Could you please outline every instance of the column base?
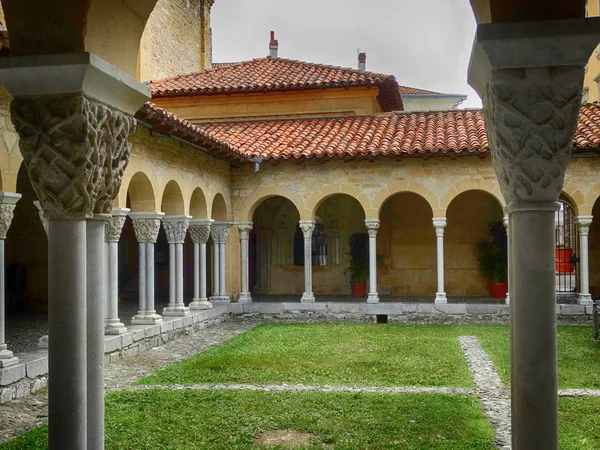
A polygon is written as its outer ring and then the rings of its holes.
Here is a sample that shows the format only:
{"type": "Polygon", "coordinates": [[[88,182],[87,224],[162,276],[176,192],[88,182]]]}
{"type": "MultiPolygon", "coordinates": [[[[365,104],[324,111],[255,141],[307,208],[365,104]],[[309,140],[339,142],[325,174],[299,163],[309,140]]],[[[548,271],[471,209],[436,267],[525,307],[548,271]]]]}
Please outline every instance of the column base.
{"type": "Polygon", "coordinates": [[[250,293],[248,292],[243,292],[242,294],[241,292],[239,299],[238,298],[238,303],[250,303],[252,302],[252,298],[250,293]]]}
{"type": "Polygon", "coordinates": [[[6,344],[2,344],[0,348],[4,347],[4,349],[0,350],[0,368],[5,367],[7,367],[15,364],[19,362],[19,358],[14,356],[12,351],[6,349],[6,344]]]}
{"type": "Polygon", "coordinates": [[[301,298],[301,303],[314,303],[315,301],[315,297],[313,293],[311,291],[310,293],[304,292],[301,298]]]}
{"type": "Polygon", "coordinates": [[[203,299],[199,298],[195,298],[189,305],[189,309],[192,310],[206,310],[213,309],[213,304],[209,302],[206,298],[203,299]]]}
{"type": "Polygon", "coordinates": [[[369,293],[367,299],[367,303],[379,303],[380,299],[379,301],[378,293],[376,292],[374,293],[369,293]]]}
{"type": "Polygon", "coordinates": [[[511,294],[507,293],[505,299],[505,304],[508,305],[510,304],[510,295],[511,294]]]}
{"type": "Polygon", "coordinates": [[[39,349],[48,349],[48,344],[49,340],[48,335],[43,335],[38,341],[38,345],[37,345],[39,349]]]}
{"type": "Polygon", "coordinates": [[[437,292],[439,293],[436,293],[435,302],[435,304],[447,304],[447,300],[446,293],[442,292],[442,293],[437,292]]]}
{"type": "Polygon", "coordinates": [[[118,319],[109,319],[113,321],[107,322],[105,326],[105,335],[119,335],[127,332],[127,329],[123,323],[118,319]]]}
{"type": "Polygon", "coordinates": [[[159,324],[163,322],[162,317],[154,311],[138,311],[138,314],[132,318],[131,325],[154,325],[159,324]]]}
{"type": "Polygon", "coordinates": [[[591,295],[592,294],[587,294],[579,293],[578,298],[578,304],[581,305],[589,306],[593,305],[593,301],[591,295]]]}
{"type": "Polygon", "coordinates": [[[168,306],[163,309],[163,316],[176,317],[181,317],[186,316],[190,314],[190,310],[189,307],[181,306],[168,306]]]}

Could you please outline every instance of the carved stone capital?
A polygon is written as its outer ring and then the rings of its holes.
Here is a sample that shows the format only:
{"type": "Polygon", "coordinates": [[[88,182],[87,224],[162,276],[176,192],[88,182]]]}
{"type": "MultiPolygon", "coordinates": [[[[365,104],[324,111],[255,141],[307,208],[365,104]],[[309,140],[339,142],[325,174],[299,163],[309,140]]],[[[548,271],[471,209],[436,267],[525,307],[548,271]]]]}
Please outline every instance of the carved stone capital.
{"type": "Polygon", "coordinates": [[[435,218],[434,216],[433,221],[433,225],[435,229],[436,233],[436,236],[441,237],[445,236],[444,235],[444,229],[447,225],[447,221],[445,217],[439,217],[435,218]]]}
{"type": "Polygon", "coordinates": [[[133,212],[129,214],[132,220],[137,240],[140,243],[156,243],[156,242],[160,228],[161,220],[165,213],[147,212],[133,212]]]}
{"type": "Polygon", "coordinates": [[[303,233],[305,239],[311,238],[315,227],[315,221],[311,220],[300,220],[299,222],[299,226],[303,233]]]}
{"type": "Polygon", "coordinates": [[[377,219],[367,219],[366,221],[365,219],[365,224],[368,230],[368,233],[371,238],[375,238],[377,236],[377,232],[380,226],[380,221],[377,219]]]}
{"type": "Polygon", "coordinates": [[[219,222],[220,223],[215,222],[211,228],[211,236],[214,243],[219,244],[225,244],[227,240],[228,236],[230,232],[231,224],[227,223],[219,222]]]}
{"type": "Polygon", "coordinates": [[[249,239],[249,234],[250,232],[253,228],[253,223],[251,222],[240,222],[236,224],[236,225],[240,232],[240,240],[245,240],[249,239]]]}
{"type": "Polygon", "coordinates": [[[19,142],[25,165],[34,190],[47,217],[51,219],[72,219],[77,220],[90,219],[96,214],[110,214],[113,201],[118,193],[129,158],[131,145],[128,141],[128,136],[135,131],[136,123],[134,118],[79,94],[15,97],[11,105],[12,121],[20,138],[19,142]]]}
{"type": "Polygon", "coordinates": [[[593,216],[580,216],[576,217],[575,222],[578,228],[578,231],[580,235],[589,235],[589,228],[592,224],[593,216]]]}
{"type": "Polygon", "coordinates": [[[12,220],[14,216],[14,210],[18,201],[21,197],[21,194],[8,192],[0,192],[0,239],[6,239],[7,233],[10,227],[12,220]]]}
{"type": "Polygon", "coordinates": [[[209,239],[212,225],[214,221],[211,219],[195,219],[190,221],[189,230],[190,236],[194,244],[206,244],[209,239]]]}
{"type": "Polygon", "coordinates": [[[183,244],[186,236],[190,221],[192,217],[190,216],[165,216],[162,220],[168,243],[171,244],[183,244]]]}
{"type": "Polygon", "coordinates": [[[119,242],[121,236],[122,230],[126,220],[127,214],[131,211],[127,208],[118,209],[116,208],[112,210],[112,216],[107,222],[105,228],[105,242],[119,242]]]}

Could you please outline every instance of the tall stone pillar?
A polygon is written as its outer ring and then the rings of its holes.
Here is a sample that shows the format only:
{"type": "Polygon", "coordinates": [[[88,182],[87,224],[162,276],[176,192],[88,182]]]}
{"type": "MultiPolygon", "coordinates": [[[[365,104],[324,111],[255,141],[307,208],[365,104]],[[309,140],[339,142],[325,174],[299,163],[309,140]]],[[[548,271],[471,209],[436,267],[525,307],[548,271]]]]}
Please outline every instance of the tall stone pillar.
{"type": "Polygon", "coordinates": [[[124,333],[128,330],[120,320],[118,311],[119,295],[119,288],[118,283],[119,273],[118,246],[125,221],[130,209],[126,208],[113,208],[111,214],[111,219],[107,222],[105,231],[106,251],[107,283],[107,299],[106,318],[105,335],[116,335],[124,333]]]}
{"type": "Polygon", "coordinates": [[[376,241],[377,231],[380,225],[380,221],[377,219],[366,219],[365,223],[368,230],[369,238],[369,291],[367,301],[367,303],[379,303],[379,299],[377,289],[377,252],[376,241]]]}
{"type": "Polygon", "coordinates": [[[139,244],[139,305],[138,312],[132,319],[132,325],[151,325],[162,323],[162,317],[156,313],[155,306],[155,283],[154,246],[157,240],[161,222],[164,213],[160,212],[131,212],[129,215],[132,221],[137,240],[139,244]]]}
{"type": "Polygon", "coordinates": [[[578,304],[588,306],[593,304],[592,298],[589,289],[589,228],[592,223],[593,216],[578,216],[575,221],[578,228],[580,243],[579,247],[580,259],[580,276],[581,280],[580,285],[580,292],[578,298],[578,304]]]}
{"type": "Polygon", "coordinates": [[[509,285],[509,289],[507,291],[505,299],[505,304],[510,305],[510,281],[511,283],[510,276],[511,244],[511,239],[509,223],[509,218],[507,214],[503,218],[503,224],[506,230],[507,238],[507,267],[508,279],[507,281],[509,285]]]}
{"type": "Polygon", "coordinates": [[[253,226],[252,222],[243,222],[236,224],[240,232],[241,258],[241,291],[239,299],[239,303],[248,303],[252,302],[252,299],[249,287],[249,234],[253,226]]]}
{"type": "MultiPolygon", "coordinates": [[[[11,107],[12,122],[20,138],[19,142],[24,164],[34,190],[48,219],[48,273],[49,373],[49,449],[97,449],[103,447],[103,408],[97,400],[103,396],[101,385],[88,383],[87,373],[92,370],[96,379],[103,379],[103,358],[97,358],[99,348],[103,348],[104,312],[86,311],[92,304],[104,307],[102,272],[92,275],[91,258],[104,252],[103,226],[86,225],[86,221],[110,213],[131,153],[128,137],[135,129],[136,122],[131,116],[149,97],[149,89],[91,53],[59,55],[41,55],[5,58],[0,64],[0,80],[14,97],[11,107]]],[[[103,265],[105,260],[94,261],[103,265]]]]}
{"type": "Polygon", "coordinates": [[[304,236],[304,269],[305,289],[301,299],[301,303],[311,303],[315,302],[315,297],[312,291],[312,236],[315,226],[315,220],[300,220],[299,224],[304,236]]]}
{"type": "Polygon", "coordinates": [[[435,300],[435,304],[443,304],[447,303],[447,299],[444,284],[444,230],[447,224],[446,217],[433,218],[433,225],[435,229],[437,245],[437,290],[435,300]]]}
{"type": "Polygon", "coordinates": [[[5,367],[16,364],[19,360],[14,355],[12,351],[8,350],[5,338],[5,322],[6,318],[5,293],[6,288],[5,283],[5,250],[4,245],[8,230],[11,224],[14,214],[14,210],[19,199],[22,197],[21,194],[8,192],[0,192],[0,367],[5,367]]]}
{"type": "Polygon", "coordinates": [[[211,231],[211,235],[216,245],[215,255],[218,251],[218,257],[216,263],[218,266],[218,281],[216,278],[215,282],[218,282],[217,289],[217,294],[215,300],[229,302],[230,299],[226,292],[226,244],[229,233],[230,232],[231,224],[226,222],[215,222],[212,226],[211,231]]]}
{"type": "Polygon", "coordinates": [[[169,305],[163,309],[163,316],[185,316],[190,314],[189,308],[185,306],[183,291],[184,286],[183,273],[183,246],[189,225],[190,216],[166,216],[162,219],[169,246],[169,305]]]}
{"type": "Polygon", "coordinates": [[[190,221],[189,232],[194,244],[194,297],[192,302],[189,306],[190,310],[201,310],[212,309],[213,305],[208,301],[207,294],[207,268],[206,247],[210,234],[210,230],[213,220],[209,219],[195,219],[190,221]]]}
{"type": "Polygon", "coordinates": [[[219,244],[216,237],[211,228],[211,233],[210,237],[212,241],[212,270],[213,276],[211,301],[219,301],[219,284],[220,278],[219,271],[220,273],[219,252],[219,244]]]}
{"type": "Polygon", "coordinates": [[[545,22],[508,23],[479,25],[469,71],[469,82],[483,98],[484,114],[493,163],[510,218],[511,252],[511,319],[512,427],[513,449],[558,449],[558,410],[555,293],[555,213],[559,207],[558,199],[563,186],[565,173],[570,157],[580,106],[585,63],[600,39],[600,21],[596,19],[570,19],[545,22]]]}

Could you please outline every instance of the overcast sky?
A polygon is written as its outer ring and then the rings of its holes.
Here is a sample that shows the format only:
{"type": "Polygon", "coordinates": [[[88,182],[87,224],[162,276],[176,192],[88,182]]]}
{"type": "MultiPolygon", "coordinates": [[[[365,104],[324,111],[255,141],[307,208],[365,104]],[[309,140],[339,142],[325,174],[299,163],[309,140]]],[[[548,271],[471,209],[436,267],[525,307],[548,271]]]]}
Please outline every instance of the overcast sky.
{"type": "Polygon", "coordinates": [[[367,70],[395,75],[399,84],[450,93],[467,94],[469,99],[462,106],[481,107],[478,95],[466,83],[468,63],[476,25],[468,0],[216,0],[212,10],[213,58],[215,62],[239,61],[268,56],[269,30],[274,30],[279,43],[279,57],[357,68],[357,49],[367,53],[367,70]]]}

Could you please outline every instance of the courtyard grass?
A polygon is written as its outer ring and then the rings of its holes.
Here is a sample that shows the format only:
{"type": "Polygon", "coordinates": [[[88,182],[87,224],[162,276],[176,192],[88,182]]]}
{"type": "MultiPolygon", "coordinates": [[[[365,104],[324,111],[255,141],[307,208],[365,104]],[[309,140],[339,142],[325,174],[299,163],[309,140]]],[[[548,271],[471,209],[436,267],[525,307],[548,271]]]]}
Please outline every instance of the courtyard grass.
{"type": "Polygon", "coordinates": [[[560,446],[561,450],[597,450],[600,446],[600,398],[559,398],[560,446]]]}
{"type": "MultiPolygon", "coordinates": [[[[494,450],[493,433],[474,396],[449,396],[430,394],[347,394],[314,392],[308,393],[275,393],[244,391],[178,391],[154,390],[141,392],[125,392],[108,395],[106,405],[106,449],[125,450],[212,449],[261,449],[255,441],[263,432],[271,430],[297,430],[315,435],[312,445],[297,448],[353,450],[359,449],[410,449],[494,450]]],[[[47,427],[40,427],[0,446],[1,450],[47,449],[47,427]]]]}
{"type": "Polygon", "coordinates": [[[455,327],[438,325],[316,324],[263,324],[220,345],[140,380],[137,384],[198,384],[207,383],[304,384],[311,385],[473,387],[471,375],[457,339],[458,333],[455,327]]]}

